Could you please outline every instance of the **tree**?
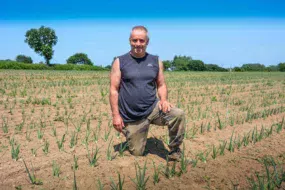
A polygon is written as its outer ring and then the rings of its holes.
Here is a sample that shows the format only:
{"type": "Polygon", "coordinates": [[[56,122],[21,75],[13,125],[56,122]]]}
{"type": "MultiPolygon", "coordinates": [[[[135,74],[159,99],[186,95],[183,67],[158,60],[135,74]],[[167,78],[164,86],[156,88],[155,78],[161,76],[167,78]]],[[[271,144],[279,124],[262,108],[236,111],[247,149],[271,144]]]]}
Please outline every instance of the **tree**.
{"type": "Polygon", "coordinates": [[[167,70],[172,67],[172,62],[168,60],[164,60],[166,61],[162,61],[164,68],[164,70],[167,70]]]}
{"type": "Polygon", "coordinates": [[[34,51],[44,57],[47,65],[50,65],[50,61],[52,58],[54,52],[52,48],[55,44],[56,45],[58,39],[56,35],[54,30],[48,27],[41,26],[39,29],[31,29],[27,31],[25,37],[26,37],[25,41],[30,47],[30,48],[34,49],[34,51]]]}
{"type": "Polygon", "coordinates": [[[280,63],[278,64],[279,70],[279,71],[284,72],[285,72],[285,61],[284,63],[280,63]]]}
{"type": "Polygon", "coordinates": [[[93,65],[92,61],[88,58],[87,54],[83,53],[77,53],[71,56],[66,60],[67,64],[80,64],[89,65],[93,65]]]}
{"type": "Polygon", "coordinates": [[[269,72],[274,72],[279,71],[279,69],[278,65],[269,65],[268,68],[267,66],[265,70],[269,72]]]}
{"type": "Polygon", "coordinates": [[[18,55],[16,58],[16,60],[17,62],[28,63],[30,64],[34,62],[33,61],[31,57],[29,56],[22,55],[18,55]]]}
{"type": "Polygon", "coordinates": [[[265,66],[259,63],[250,63],[248,64],[243,64],[241,68],[242,70],[247,71],[263,71],[265,70],[265,66]]]}
{"type": "Polygon", "coordinates": [[[173,60],[173,65],[175,70],[181,71],[182,70],[187,71],[188,69],[187,64],[188,66],[188,64],[192,59],[191,57],[187,56],[175,56],[173,60]]]}
{"type": "Polygon", "coordinates": [[[188,69],[188,70],[195,71],[202,71],[206,70],[206,68],[204,62],[200,60],[192,60],[190,61],[189,61],[187,65],[188,69]]]}
{"type": "Polygon", "coordinates": [[[224,71],[228,71],[228,70],[215,64],[205,64],[206,71],[218,71],[223,72],[224,71]]]}
{"type": "Polygon", "coordinates": [[[111,65],[108,65],[103,68],[105,68],[109,70],[111,70],[111,65]]]}

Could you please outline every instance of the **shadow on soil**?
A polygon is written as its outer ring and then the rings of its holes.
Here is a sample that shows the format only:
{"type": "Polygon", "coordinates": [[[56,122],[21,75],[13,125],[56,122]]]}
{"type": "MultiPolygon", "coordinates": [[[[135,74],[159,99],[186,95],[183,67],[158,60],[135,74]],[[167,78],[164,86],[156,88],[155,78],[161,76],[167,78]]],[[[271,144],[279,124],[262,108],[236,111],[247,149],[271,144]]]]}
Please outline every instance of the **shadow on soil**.
{"type": "MultiPolygon", "coordinates": [[[[166,160],[166,156],[168,155],[169,151],[165,148],[164,144],[161,140],[152,137],[147,139],[147,142],[145,150],[144,155],[145,156],[149,154],[153,154],[158,156],[166,160]]],[[[113,146],[115,152],[119,152],[121,144],[121,143],[120,143],[113,146]]],[[[122,148],[123,147],[126,146],[127,142],[126,141],[122,143],[122,148]]],[[[128,151],[128,147],[123,151],[128,151]]]]}

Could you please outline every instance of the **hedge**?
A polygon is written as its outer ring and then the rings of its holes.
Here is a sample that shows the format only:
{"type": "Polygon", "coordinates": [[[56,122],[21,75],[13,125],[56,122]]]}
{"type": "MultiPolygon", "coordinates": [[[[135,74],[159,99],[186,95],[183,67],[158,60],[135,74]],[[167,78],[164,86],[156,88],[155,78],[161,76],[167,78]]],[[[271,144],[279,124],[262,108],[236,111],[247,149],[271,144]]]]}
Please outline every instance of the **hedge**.
{"type": "Polygon", "coordinates": [[[24,70],[91,70],[95,71],[104,70],[108,70],[104,68],[103,67],[87,65],[82,65],[64,64],[53,64],[50,66],[48,66],[44,64],[27,64],[14,61],[1,61],[0,59],[0,69],[5,69],[24,70]]]}

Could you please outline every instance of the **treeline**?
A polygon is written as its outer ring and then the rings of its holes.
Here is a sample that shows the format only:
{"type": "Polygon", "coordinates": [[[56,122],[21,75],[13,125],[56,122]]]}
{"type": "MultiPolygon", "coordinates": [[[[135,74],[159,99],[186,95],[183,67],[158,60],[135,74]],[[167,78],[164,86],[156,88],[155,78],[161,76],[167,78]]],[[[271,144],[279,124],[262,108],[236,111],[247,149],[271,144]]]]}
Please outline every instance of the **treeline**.
{"type": "Polygon", "coordinates": [[[215,64],[206,64],[201,60],[193,60],[192,57],[188,56],[174,56],[174,58],[175,59],[171,60],[162,61],[164,66],[165,71],[166,70],[177,71],[214,71],[225,72],[229,70],[224,68],[223,68],[215,64]]]}
{"type": "Polygon", "coordinates": [[[280,63],[277,65],[271,65],[267,67],[262,64],[258,63],[252,63],[244,64],[240,67],[229,68],[225,68],[221,67],[216,64],[206,64],[201,60],[193,60],[192,57],[188,56],[174,56],[174,60],[168,60],[162,61],[164,66],[165,71],[166,70],[175,71],[212,71],[225,72],[229,71],[240,72],[263,71],[268,72],[275,72],[280,71],[284,72],[285,70],[285,63],[280,63]]]}
{"type": "Polygon", "coordinates": [[[85,70],[96,71],[109,70],[103,67],[92,65],[82,64],[84,65],[68,64],[50,64],[48,65],[43,63],[35,64],[26,63],[9,60],[0,60],[0,69],[6,69],[25,70],[76,70],[80,71],[85,70]]]}
{"type": "Polygon", "coordinates": [[[285,63],[280,63],[277,65],[273,65],[267,66],[267,67],[262,64],[258,63],[253,63],[249,64],[244,64],[240,67],[234,67],[232,70],[236,72],[247,72],[258,71],[273,72],[282,71],[280,72],[285,72],[285,63]]]}

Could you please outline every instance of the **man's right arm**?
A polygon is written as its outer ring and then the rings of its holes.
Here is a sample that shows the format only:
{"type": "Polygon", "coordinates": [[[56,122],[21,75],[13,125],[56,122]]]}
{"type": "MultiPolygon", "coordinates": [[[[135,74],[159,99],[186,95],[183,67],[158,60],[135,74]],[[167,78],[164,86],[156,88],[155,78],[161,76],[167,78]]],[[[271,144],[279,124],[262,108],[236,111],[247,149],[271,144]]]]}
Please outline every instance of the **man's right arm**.
{"type": "Polygon", "coordinates": [[[117,58],[116,58],[112,65],[112,67],[110,75],[110,94],[109,96],[112,113],[113,121],[113,125],[116,130],[120,132],[122,132],[122,129],[124,125],[123,121],[119,113],[118,100],[120,83],[121,79],[121,75],[119,59],[117,58]]]}

